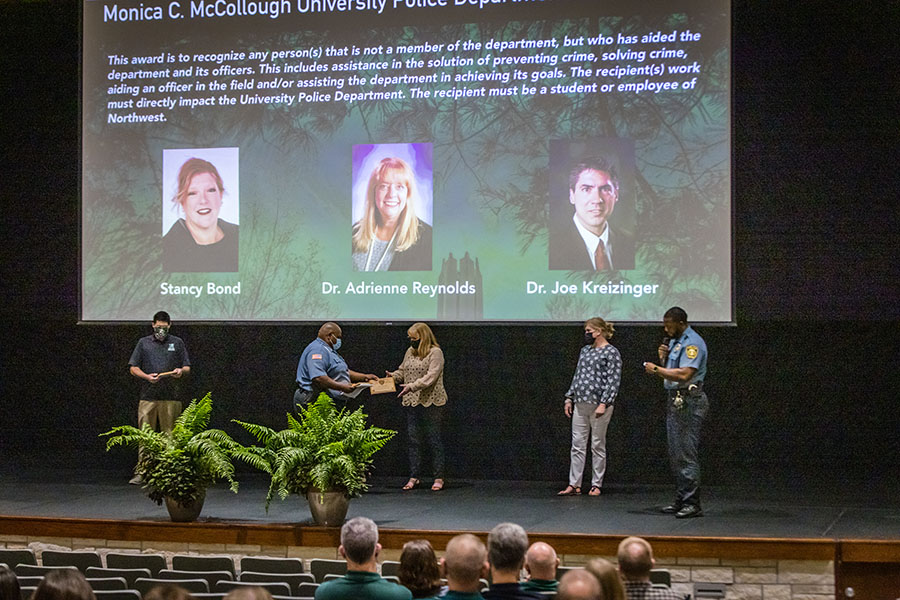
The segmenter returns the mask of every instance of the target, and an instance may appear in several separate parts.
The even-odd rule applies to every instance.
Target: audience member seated
[[[233,589],[225,596],[224,600],[274,600],[270,592],[264,588],[256,586],[251,587],[241,587]]]
[[[556,598],[558,600],[607,600],[601,593],[600,583],[593,574],[583,569],[575,569],[565,573],[559,582]]]
[[[410,590],[414,599],[436,598],[441,591],[441,577],[438,562],[434,551],[430,543],[426,540],[412,540],[404,544],[401,554],[398,575],[401,585]]]
[[[483,600],[481,593],[481,578],[489,576],[490,569],[487,559],[487,549],[481,540],[472,534],[462,534],[454,537],[448,542],[444,556],[440,561],[441,574],[447,579],[448,590],[443,598],[447,600]]]
[[[325,582],[316,589],[315,600],[410,600],[412,595],[408,588],[383,580],[377,571],[377,558],[382,547],[378,542],[378,529],[373,521],[364,517],[355,517],[344,524],[341,529],[339,553],[347,562],[348,572],[344,577]]]
[[[536,542],[530,546],[526,554],[524,567],[528,575],[528,580],[522,583],[522,589],[527,591],[546,592],[557,592],[558,582],[555,578],[556,570],[560,563],[557,554],[552,546],[543,542]]]
[[[488,557],[491,573],[491,584],[488,590],[483,595],[486,600],[544,600],[544,596],[538,592],[524,590],[519,582],[520,573],[524,565],[526,552],[528,548],[528,538],[524,529],[519,525],[512,523],[501,523],[492,529],[488,537]]]
[[[600,584],[601,590],[601,598],[604,600],[626,600],[625,593],[621,577],[619,572],[614,564],[607,560],[602,558],[593,558],[586,564],[585,569],[596,577]]]
[[[96,596],[82,573],[75,569],[56,569],[47,573],[32,595],[31,600],[96,600]]]
[[[142,595],[142,600],[192,600],[192,596],[186,589],[174,584],[165,584],[155,586]]]
[[[4,566],[0,566],[0,600],[20,600],[21,596],[21,591],[16,574],[10,569]]]
[[[682,596],[667,588],[659,588],[653,587],[650,581],[650,573],[655,564],[650,544],[644,539],[637,537],[628,537],[621,542],[618,548],[618,568],[622,576],[627,600],[683,600]]]

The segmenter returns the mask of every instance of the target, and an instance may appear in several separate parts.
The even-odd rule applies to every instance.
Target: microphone
[[[671,340],[672,339],[668,336],[664,336],[662,340],[661,344],[668,347],[669,344]]]

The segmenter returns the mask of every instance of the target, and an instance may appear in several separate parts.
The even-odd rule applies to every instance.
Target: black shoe
[[[697,517],[702,516],[702,510],[700,506],[691,504],[683,506],[680,510],[675,513],[675,517],[679,519]]]
[[[666,506],[659,509],[660,512],[664,514],[676,514],[682,509],[682,505],[676,503],[671,505]]]

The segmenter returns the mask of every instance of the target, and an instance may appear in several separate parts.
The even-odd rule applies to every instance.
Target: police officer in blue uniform
[[[688,325],[686,312],[681,307],[672,307],[665,313],[663,323],[666,336],[670,338],[667,344],[661,344],[658,349],[659,358],[665,367],[648,362],[644,363],[645,371],[663,378],[667,396],[667,427],[668,449],[671,466],[677,482],[677,494],[674,503],[662,508],[661,512],[675,515],[677,519],[702,516],[699,491],[700,479],[700,468],[698,458],[698,449],[701,426],[709,407],[708,399],[703,389],[707,368],[707,348],[703,339]]]
[[[337,351],[341,347],[342,331],[337,323],[327,322],[320,327],[317,338],[305,348],[300,358],[296,374],[297,390],[294,395],[294,404],[306,405],[315,401],[321,392],[325,392],[335,400],[335,404],[339,409],[344,406],[347,398],[343,395],[352,391],[355,383],[379,379],[376,375],[360,373],[350,370],[347,364]]]

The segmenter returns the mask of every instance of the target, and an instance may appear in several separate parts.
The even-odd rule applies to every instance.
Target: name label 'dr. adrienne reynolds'
[[[366,282],[350,282],[346,283],[343,293],[361,295],[405,295],[409,294],[418,295],[425,295],[432,297],[439,295],[468,295],[477,293],[477,287],[468,281],[461,282],[457,281],[450,284],[426,284],[415,280],[411,285],[403,284],[376,284],[372,281]],[[341,294],[342,291],[339,284],[330,282],[322,282],[322,295],[329,295]]]
[[[174,285],[166,282],[160,283],[160,295],[189,295],[199,299],[204,292],[208,295],[239,295],[241,292],[241,281],[231,285],[223,285],[212,282],[208,282],[204,285]]]

